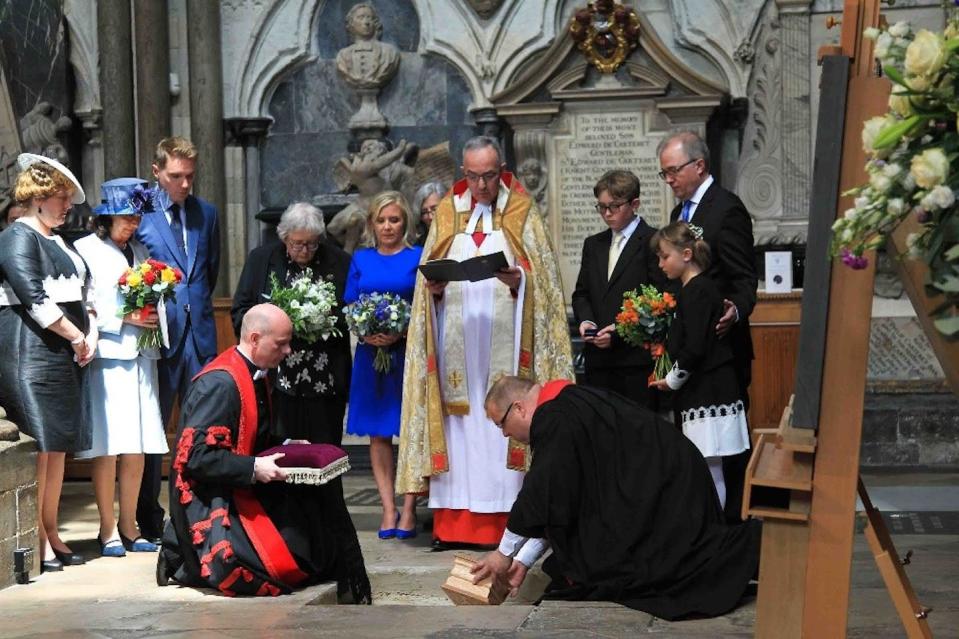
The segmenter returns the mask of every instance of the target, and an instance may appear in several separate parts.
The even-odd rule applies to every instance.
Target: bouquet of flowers
[[[333,282],[325,280],[313,281],[312,269],[306,268],[299,276],[292,280],[289,286],[282,286],[274,274],[271,274],[271,290],[269,301],[283,310],[292,322],[294,336],[311,344],[320,339],[327,340],[331,335],[338,336],[342,334],[336,327],[337,318],[335,314],[336,298],[336,290]]]
[[[359,338],[364,338],[379,334],[401,334],[405,332],[409,324],[411,312],[410,304],[397,294],[373,292],[369,294],[361,294],[356,301],[344,307],[343,311],[350,330]],[[380,373],[390,373],[392,362],[388,349],[382,346],[377,348],[374,360],[374,369]]]
[[[930,269],[927,290],[930,296],[942,295],[944,300],[934,312],[934,324],[943,335],[959,337],[959,208],[956,204],[956,190],[959,186],[959,55],[959,15],[954,8],[942,33],[925,30],[913,31],[908,23],[900,22],[883,29],[868,28],[863,35],[875,41],[874,54],[881,64],[885,75],[893,84],[886,114],[864,122],[862,139],[869,182],[843,194],[855,196],[854,203],[833,225],[832,253],[853,269],[865,268],[869,261],[864,253],[882,246],[891,232],[910,215],[921,225],[919,232],[909,234],[906,241],[909,257],[924,260]]]
[[[145,262],[127,269],[118,280],[117,286],[123,300],[117,315],[121,317],[136,311],[147,314],[157,310],[161,310],[166,300],[175,300],[175,286],[183,280],[183,273],[178,269],[153,259],[147,259]],[[139,349],[166,347],[165,328],[143,329],[136,340]],[[161,316],[161,322],[165,321]]]
[[[616,317],[616,331],[627,343],[649,350],[654,360],[654,370],[652,376],[655,380],[663,379],[672,367],[672,363],[666,351],[665,344],[670,324],[672,320],[676,303],[675,299],[669,292],[661,292],[652,285],[643,285],[638,293],[635,289],[625,293],[621,311]]]

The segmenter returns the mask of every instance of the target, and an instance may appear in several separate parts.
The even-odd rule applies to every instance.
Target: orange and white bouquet
[[[639,291],[634,290],[625,293],[621,312],[616,315],[616,331],[627,343],[649,350],[654,362],[653,378],[657,380],[665,378],[672,366],[670,358],[666,351],[665,344],[676,305],[676,299],[668,292],[660,292],[655,286],[643,285]]]

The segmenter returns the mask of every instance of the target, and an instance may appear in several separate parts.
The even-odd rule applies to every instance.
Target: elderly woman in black
[[[336,323],[342,334],[311,344],[293,337],[291,353],[271,376],[273,380],[273,406],[276,417],[276,435],[285,438],[307,440],[313,443],[330,443],[338,445],[342,442],[343,422],[350,383],[352,364],[348,332],[341,315]],[[339,316],[351,257],[327,238],[322,213],[311,204],[300,202],[290,205],[282,215],[277,230],[280,239],[251,251],[244,266],[233,300],[231,315],[235,331],[238,336],[243,317],[251,307],[267,300],[271,290],[271,273],[282,284],[288,284],[309,267],[314,281],[325,279],[334,282],[336,290],[336,312]]]
[[[97,348],[97,326],[88,316],[94,312],[87,302],[88,271],[81,257],[54,230],[65,222],[72,205],[85,201],[84,191],[72,173],[58,161],[34,154],[21,154],[18,159],[19,172],[13,194],[27,213],[0,234],[0,403],[20,430],[36,440],[39,452],[37,462],[41,571],[60,571],[64,565],[84,564],[83,557],[73,553],[59,537],[57,518],[64,471],[65,453],[90,448],[91,433],[81,391],[81,368],[91,361]]]

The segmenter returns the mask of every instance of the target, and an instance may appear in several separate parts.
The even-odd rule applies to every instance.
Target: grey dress
[[[22,431],[35,439],[41,452],[71,452],[90,448],[91,434],[81,387],[83,380],[82,371],[74,361],[74,352],[69,342],[45,327],[64,315],[85,333],[89,327],[86,305],[87,272],[77,267],[84,262],[74,251],[74,258],[67,251],[72,251],[61,238],[47,238],[24,223],[15,223],[0,234],[0,402],[9,417]]]

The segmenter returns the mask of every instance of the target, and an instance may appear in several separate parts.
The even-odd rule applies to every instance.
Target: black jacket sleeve
[[[571,298],[571,304],[577,326],[584,321],[590,321],[596,323],[596,317],[590,301],[590,289],[592,257],[588,238],[584,243],[580,268]]]
[[[716,310],[713,306],[719,303],[718,299],[709,295],[704,295],[703,289],[690,282],[679,297],[679,313],[675,321],[682,321],[682,341],[675,356],[675,363],[679,369],[692,373],[700,369],[709,351],[709,345],[715,334]]]
[[[201,483],[210,483],[235,486],[250,486],[253,482],[254,457],[235,454],[230,448],[237,441],[240,412],[240,397],[234,382],[227,372],[213,371],[198,378],[191,387],[184,404],[181,422],[180,445],[189,445],[189,452],[184,475]]]
[[[734,204],[723,218],[718,237],[720,251],[718,267],[721,281],[729,282],[729,289],[724,292],[737,307],[740,319],[745,319],[750,316],[756,303],[758,282],[754,257],[754,243],[751,219],[744,206],[738,198],[734,198]]]

